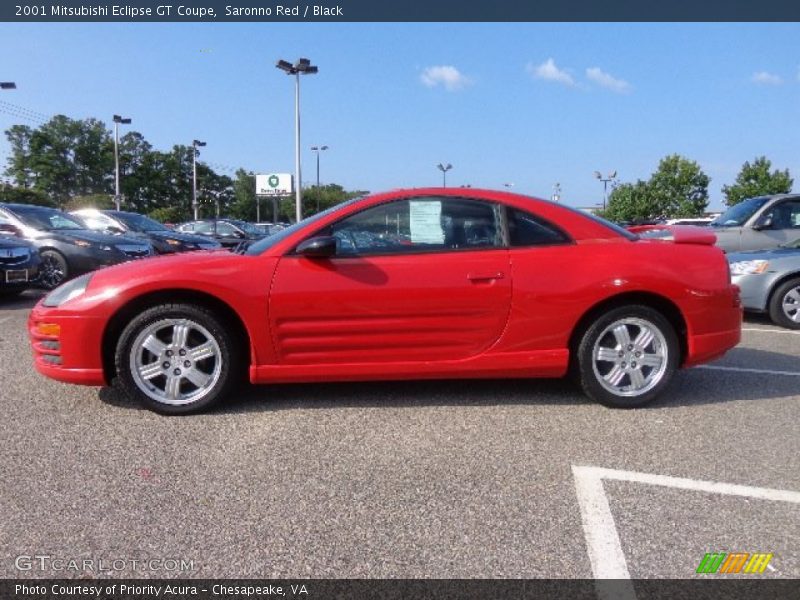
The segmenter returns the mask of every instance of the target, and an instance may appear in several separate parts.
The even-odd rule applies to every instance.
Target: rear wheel
[[[117,345],[115,363],[120,382],[128,395],[155,411],[165,414],[187,414],[208,408],[227,394],[237,382],[239,369],[239,353],[226,329],[212,312],[202,307],[184,304],[171,304],[150,308],[133,319],[124,330]]]
[[[589,397],[605,405],[617,408],[631,408],[643,406],[656,398],[668,384],[677,368],[679,360],[679,343],[674,329],[662,314],[647,306],[633,305],[613,309],[596,320],[584,333],[577,350],[577,375],[580,386]]]
[[[785,282],[778,287],[771,296],[769,307],[769,314],[772,321],[780,326],[791,329],[800,329],[800,278],[796,278]]]
[[[53,250],[45,250],[40,253],[41,263],[39,273],[39,283],[46,289],[51,290],[60,285],[67,280],[69,273],[67,262],[63,255],[57,251]]]

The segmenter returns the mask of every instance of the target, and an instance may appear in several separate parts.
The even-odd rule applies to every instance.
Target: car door
[[[270,324],[280,362],[287,364],[360,363],[455,360],[477,355],[489,348],[500,336],[507,321],[511,299],[511,281],[507,250],[503,246],[498,208],[489,202],[443,197],[423,197],[391,201],[346,217],[320,233],[337,238],[337,254],[329,258],[311,258],[289,253],[278,262],[270,295]]]
[[[778,201],[764,208],[761,212],[753,221],[753,226],[749,227],[742,233],[741,244],[741,251],[775,248],[780,245],[793,241],[800,236],[800,199],[787,199]]]

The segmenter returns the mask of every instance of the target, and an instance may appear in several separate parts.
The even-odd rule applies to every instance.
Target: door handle
[[[490,273],[469,273],[466,278],[471,281],[482,281],[504,279],[504,272],[492,272]]]

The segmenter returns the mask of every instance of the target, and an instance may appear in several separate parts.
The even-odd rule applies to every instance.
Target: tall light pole
[[[447,171],[448,171],[454,167],[449,163],[445,165],[441,164],[440,162],[437,166],[438,169],[442,171],[443,175],[443,187],[446,187],[446,175]]]
[[[197,170],[196,166],[197,148],[206,146],[206,142],[205,142],[196,139],[192,141],[193,174],[192,208],[193,208],[194,221],[198,219],[197,187]]]
[[[320,208],[320,152],[328,149],[329,148],[326,144],[321,146],[312,146],[311,150],[316,152],[316,176],[317,198],[317,202],[316,211],[319,212]]]
[[[118,128],[120,124],[129,124],[132,122],[131,118],[124,118],[117,114],[113,115],[114,129],[115,136],[114,137],[115,165],[115,198],[114,196],[115,206],[118,212],[121,208],[120,181],[119,154],[118,150],[119,142]]]
[[[5,90],[17,89],[16,88],[16,84],[13,82],[0,82],[0,89]]]
[[[560,201],[561,195],[561,189],[560,182],[559,184],[558,182],[554,184],[553,189],[553,193],[551,197],[551,201],[556,202],[556,203]]]
[[[300,156],[300,74],[307,75],[318,73],[318,67],[311,65],[310,59],[304,58],[300,58],[293,64],[284,60],[278,60],[276,67],[287,74],[295,76],[295,173],[296,222],[302,221],[301,167]]]
[[[604,184],[603,207],[603,211],[607,210],[606,209],[607,197],[607,187],[608,183],[612,181],[616,178],[617,174],[616,169],[608,174],[607,178],[604,178],[602,174],[598,171],[594,171],[594,176]]]

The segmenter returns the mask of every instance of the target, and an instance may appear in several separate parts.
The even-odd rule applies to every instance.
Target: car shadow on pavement
[[[460,379],[454,380],[359,382],[300,384],[246,385],[210,412],[228,414],[299,409],[311,409],[455,406],[562,405],[591,405],[592,401],[585,397],[574,383],[567,379],[491,379],[473,380]],[[775,375],[711,369],[696,368],[678,371],[671,385],[659,399],[641,410],[663,409],[796,396],[800,396],[800,376]],[[788,358],[785,354],[740,347],[737,351],[737,363],[763,365]],[[129,409],[141,408],[115,387],[100,389],[99,398],[109,405]]]
[[[0,311],[13,310],[31,310],[35,305],[48,291],[37,289],[28,289],[19,296],[5,297],[0,297]]]

